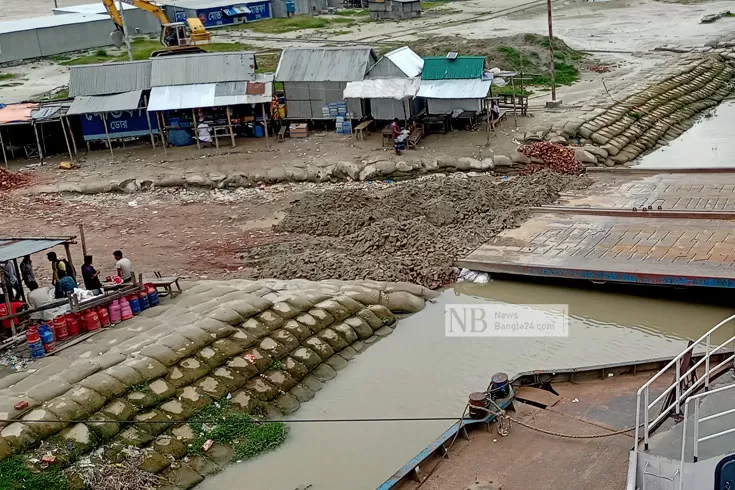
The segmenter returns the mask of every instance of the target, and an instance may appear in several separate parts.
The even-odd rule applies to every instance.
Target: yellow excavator
[[[121,0],[127,4],[132,5],[154,15],[162,24],[160,40],[165,49],[153,52],[150,57],[197,53],[206,51],[197,45],[211,43],[211,35],[205,28],[199,18],[188,18],[186,22],[170,23],[163,9],[159,6],[146,0]],[[117,29],[110,35],[117,46],[122,45],[124,38],[123,20],[114,0],[102,0],[105,7]]]

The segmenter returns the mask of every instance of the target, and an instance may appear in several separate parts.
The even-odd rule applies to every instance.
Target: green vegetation
[[[343,10],[337,11],[335,15],[342,16],[369,16],[369,10],[365,9],[347,9]]]
[[[0,490],[34,490],[38,489],[51,490],[68,490],[70,486],[64,474],[58,466],[49,466],[47,469],[36,472],[29,469],[25,460],[21,455],[14,455],[0,461]]]
[[[533,94],[534,92],[525,88],[521,91],[520,87],[516,86],[514,91],[512,86],[508,85],[503,87],[499,87],[492,85],[492,92],[493,96],[506,95],[519,95],[528,96]]]
[[[50,59],[57,62],[67,61],[72,59],[73,58],[67,55],[55,55],[57,56],[52,56]]]
[[[69,66],[111,62],[124,62],[129,60],[127,51],[124,48],[121,53],[111,55],[106,50],[100,49],[91,54],[77,58],[72,59],[60,57],[52,58],[64,65]],[[134,60],[144,60],[149,58],[153,52],[165,49],[157,39],[141,38],[137,38],[132,41],[131,46]],[[223,52],[236,51],[248,49],[248,46],[240,43],[213,43],[200,46],[205,50],[209,52]]]
[[[638,112],[630,111],[632,112],[627,113],[627,116],[633,119],[638,120],[642,117],[642,114]]]
[[[356,19],[348,17],[326,18],[328,17],[316,17],[305,15],[286,18],[275,18],[263,20],[252,23],[241,24],[231,27],[231,29],[245,29],[260,33],[281,33],[309,29],[319,29],[337,25],[343,25],[345,24],[354,25]]]
[[[540,54],[533,50],[502,45],[497,47],[497,51],[502,54],[506,67],[513,70],[534,74],[529,84],[541,86],[551,85],[551,75],[548,65],[548,61],[543,60]],[[558,39],[554,38],[554,51],[555,80],[557,85],[568,85],[574,83],[578,78],[579,72],[574,62],[583,58],[585,54],[569,48]],[[526,34],[524,38],[526,42],[549,48],[549,38],[533,34]],[[550,60],[547,55],[546,60]]]
[[[226,400],[222,400],[199,411],[188,421],[194,433],[199,435],[188,447],[189,454],[204,454],[203,444],[210,439],[216,443],[229,445],[233,448],[236,458],[241,460],[251,458],[257,455],[275,448],[285,440],[288,430],[287,426],[279,422],[260,423],[239,411]]]
[[[280,58],[280,52],[275,53],[270,53],[258,54],[256,58],[257,60],[257,73],[273,73],[276,71]]]
[[[280,360],[274,359],[270,362],[270,363],[267,369],[272,370],[279,370],[283,369],[283,366]]]
[[[0,73],[0,81],[3,80],[8,80],[13,79],[17,77],[17,74],[13,73]]]
[[[452,0],[437,0],[433,1],[421,1],[420,4],[421,10],[428,10],[444,6],[452,2]]]

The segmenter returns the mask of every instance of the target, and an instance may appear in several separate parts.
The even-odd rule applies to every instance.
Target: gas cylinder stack
[[[27,344],[32,358],[40,358],[56,350],[56,343],[71,339],[81,334],[98,330],[104,327],[108,327],[132,318],[147,309],[158,305],[159,301],[156,287],[150,283],[146,283],[140,291],[129,295],[114,299],[108,304],[89,308],[77,313],[68,313],[56,316],[51,323],[38,325],[34,324],[30,325],[26,333]]]

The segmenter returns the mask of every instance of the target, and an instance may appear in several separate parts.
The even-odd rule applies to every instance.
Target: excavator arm
[[[162,8],[146,0],[122,0],[124,3],[129,4],[153,14],[160,21],[162,25],[170,23]],[[102,0],[105,8],[119,31],[123,31],[121,14],[115,5],[115,0]]]

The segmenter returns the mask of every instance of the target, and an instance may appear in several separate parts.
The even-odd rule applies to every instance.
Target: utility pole
[[[547,0],[548,19],[549,41],[549,45],[551,61],[550,60],[551,82],[551,88],[552,102],[553,104],[556,100],[555,73],[555,63],[553,43],[552,15],[551,0]]]
[[[128,51],[129,61],[133,62],[133,56],[131,44],[128,35],[128,30],[125,22],[123,5],[123,1],[119,0],[119,11],[122,22],[124,40]],[[553,65],[553,59],[552,62]]]

